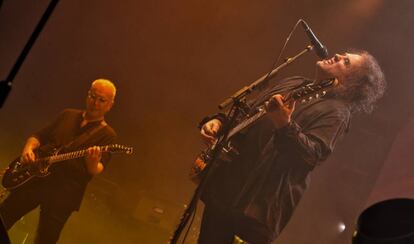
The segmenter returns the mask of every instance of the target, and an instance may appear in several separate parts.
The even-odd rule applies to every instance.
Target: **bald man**
[[[83,158],[69,160],[57,163],[50,168],[51,174],[43,178],[36,178],[11,191],[9,195],[0,205],[0,214],[7,229],[11,228],[15,222],[32,210],[40,206],[40,215],[35,242],[43,244],[57,242],[64,225],[73,211],[78,211],[87,185],[93,176],[100,174],[104,169],[111,156],[101,153],[99,146],[110,144],[114,142],[116,135],[115,131],[105,122],[104,116],[113,106],[116,93],[116,87],[111,81],[104,79],[98,79],[93,81],[87,95],[85,110],[71,109],[64,109],[54,121],[28,138],[22,152],[21,162],[27,164],[36,163],[36,150],[47,151],[51,148],[60,148],[62,152],[69,152],[87,148],[87,155]]]

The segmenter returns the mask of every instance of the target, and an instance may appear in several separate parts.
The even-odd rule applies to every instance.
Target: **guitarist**
[[[112,108],[116,93],[116,88],[111,81],[104,79],[98,79],[92,82],[86,101],[86,110],[67,109],[60,113],[54,121],[28,138],[21,156],[21,163],[30,164],[36,163],[37,151],[45,151],[52,146],[57,147],[63,147],[60,152],[68,152],[87,148],[87,157],[64,161],[51,166],[49,176],[42,178],[37,177],[11,191],[7,198],[0,204],[0,213],[6,228],[11,228],[16,221],[35,208],[40,206],[40,215],[35,242],[44,244],[57,242],[64,225],[73,211],[78,211],[87,185],[93,176],[100,174],[109,160],[109,155],[102,154],[98,146],[113,143],[117,133],[104,121],[105,114]]]
[[[385,81],[384,76],[376,60],[367,51],[335,54],[331,59],[316,62],[316,81],[336,78],[339,84],[325,97],[302,104],[292,102],[284,103],[283,94],[311,81],[302,77],[293,77],[282,82],[274,82],[274,86],[263,92],[253,103],[252,108],[269,100],[268,114],[246,130],[233,137],[238,153],[233,153],[231,160],[225,160],[221,157],[208,180],[201,197],[205,205],[198,242],[202,244],[213,243],[222,244],[243,240],[251,244],[261,243],[270,243],[276,239],[288,222],[308,185],[309,173],[332,153],[337,140],[348,130],[351,114],[358,112],[371,112],[374,104],[385,92]],[[219,114],[203,120],[200,124],[202,137],[208,145],[212,145],[228,121],[225,115]],[[197,160],[193,167],[204,168],[203,163]]]

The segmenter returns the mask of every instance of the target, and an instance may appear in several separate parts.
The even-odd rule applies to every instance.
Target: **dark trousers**
[[[200,232],[198,240],[198,244],[207,244],[211,243],[220,244],[229,244],[233,243],[235,232],[234,227],[234,223],[228,214],[229,213],[224,213],[215,209],[205,207],[200,228]]]
[[[201,223],[198,244],[233,244],[234,236],[236,235],[249,244],[270,244],[272,241],[270,233],[267,231],[265,226],[252,219],[248,219],[245,217],[236,217],[238,216],[229,212],[231,211],[225,211],[217,208],[206,206],[204,210],[202,221]]]
[[[55,195],[51,189],[45,188],[44,184],[37,182],[30,184],[30,182],[12,191],[0,205],[0,214],[7,230],[11,228],[18,220],[32,210],[39,206],[40,206],[40,216],[35,241],[36,244],[53,244],[57,242],[64,225],[73,211],[73,208],[68,207],[65,203],[66,199]]]

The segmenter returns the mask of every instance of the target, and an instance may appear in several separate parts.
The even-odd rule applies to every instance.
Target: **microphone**
[[[316,53],[321,59],[325,59],[328,58],[328,51],[327,49],[317,38],[308,25],[304,20],[302,20],[300,21],[305,31],[313,46]]]

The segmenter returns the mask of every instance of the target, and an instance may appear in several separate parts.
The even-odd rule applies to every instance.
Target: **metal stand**
[[[50,4],[45,11],[39,22],[31,36],[23,49],[15,63],[7,77],[4,81],[0,81],[0,107],[1,109],[7,97],[11,90],[13,81],[25,59],[36,40],[56,6],[59,0],[51,0]]]

